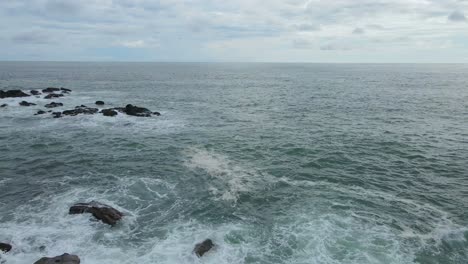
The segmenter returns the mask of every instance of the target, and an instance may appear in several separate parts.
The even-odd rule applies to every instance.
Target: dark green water
[[[468,74],[468,65],[197,64],[104,63],[0,63],[0,90],[16,85],[26,89],[62,86],[73,89],[73,94],[58,101],[65,104],[64,109],[101,100],[112,106],[121,106],[130,103],[162,112],[161,117],[141,118],[120,115],[114,118],[99,115],[58,118],[32,115],[46,103],[43,98],[27,98],[38,107],[21,107],[16,105],[19,99],[0,99],[0,103],[9,103],[9,107],[0,109],[0,241],[13,243],[15,250],[1,257],[9,263],[31,263],[43,256],[54,256],[66,252],[80,255],[83,264],[113,263],[379,263],[468,263]],[[74,203],[91,200],[106,202],[127,214],[118,226],[111,228],[84,215],[67,215],[68,207]],[[194,244],[209,237],[218,246],[199,260],[191,254]]]

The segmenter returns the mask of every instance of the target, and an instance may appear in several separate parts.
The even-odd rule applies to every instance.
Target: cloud
[[[362,28],[355,28],[352,32],[352,34],[359,35],[361,35],[365,33],[365,30]]]
[[[466,21],[466,17],[465,16],[462,12],[458,11],[456,11],[452,12],[448,17],[448,20],[454,22],[462,22]]]
[[[115,42],[116,46],[119,46],[129,48],[135,48],[133,49],[140,48],[155,48],[159,47],[159,43],[156,40],[152,39],[147,41],[143,40],[139,39],[141,40],[133,40],[121,41],[117,41]]]
[[[300,31],[319,31],[321,29],[320,25],[310,24],[298,24],[300,25],[295,25],[295,28]]]
[[[30,31],[32,32],[24,32],[13,36],[11,40],[16,44],[48,44],[53,42],[50,36],[42,32],[34,31]]]

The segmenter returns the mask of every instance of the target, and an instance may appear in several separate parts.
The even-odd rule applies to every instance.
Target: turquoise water
[[[33,116],[46,103],[44,99],[28,98],[36,107],[16,106],[21,99],[0,99],[11,106],[0,108],[0,241],[13,243],[15,250],[1,257],[9,263],[31,263],[43,256],[55,256],[66,252],[79,255],[84,264],[111,263],[399,263],[468,263],[468,65],[259,64],[105,63],[22,63],[4,62],[0,64],[0,89],[17,86],[27,89],[61,86],[73,89],[72,95],[59,99],[67,110],[81,104],[90,105],[101,99],[111,106],[122,106],[129,103],[161,112],[161,117],[141,118],[120,115],[114,118],[99,115],[56,118],[47,115]],[[126,213],[124,220],[114,228],[91,220],[87,215],[67,215],[70,204],[98,199]],[[200,260],[192,254],[193,245],[209,237],[217,246]]]

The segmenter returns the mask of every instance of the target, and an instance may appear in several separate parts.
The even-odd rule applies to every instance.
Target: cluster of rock
[[[99,110],[98,108],[90,107],[83,105],[77,106],[73,109],[62,111],[50,111],[38,110],[34,115],[40,115],[50,113],[55,118],[59,118],[63,116],[74,116],[82,114],[87,115],[92,115],[98,113],[100,113],[105,116],[112,117],[117,115],[120,113],[133,116],[142,117],[160,116],[160,112],[153,112],[146,108],[136,106],[129,104],[124,107],[116,107]],[[5,98],[23,97],[38,96],[42,94],[47,94],[42,98],[47,99],[60,98],[72,92],[72,89],[62,88],[50,87],[40,91],[34,90],[30,90],[30,95],[20,90],[8,90],[6,91],[0,90],[0,99]],[[48,108],[64,107],[64,104],[59,102],[50,102],[43,107]],[[19,106],[34,106],[37,104],[25,101],[20,101]],[[96,101],[95,104],[100,106],[105,105],[104,101]],[[3,103],[0,107],[5,107],[8,105]]]
[[[75,204],[69,208],[69,214],[73,215],[76,214],[83,214],[87,213],[92,215],[95,219],[109,225],[114,226],[121,220],[124,214],[116,209],[106,204],[95,201],[92,201],[88,203],[79,203]],[[44,257],[35,262],[34,264],[79,264],[81,259],[77,256],[66,253],[62,255],[54,257]],[[196,256],[201,257],[215,246],[211,239],[207,239],[202,242],[195,245],[193,252]],[[0,251],[6,253],[12,250],[12,245],[5,243],[0,243]]]

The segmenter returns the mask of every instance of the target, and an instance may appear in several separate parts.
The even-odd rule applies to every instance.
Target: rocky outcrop
[[[7,252],[11,251],[12,247],[10,244],[4,243],[0,243],[0,251],[2,251],[6,253]]]
[[[214,245],[211,239],[207,239],[202,242],[195,245],[194,252],[198,257],[202,257],[203,255],[214,247]]]
[[[50,103],[45,105],[46,108],[53,108],[63,106],[63,103],[60,103],[52,102]]]
[[[27,94],[20,90],[8,90],[6,91],[0,90],[0,99],[6,98],[23,97],[28,97],[31,96]]]
[[[21,106],[31,106],[36,105],[36,104],[25,101],[22,101],[18,104]]]
[[[91,108],[83,105],[81,106],[76,106],[75,109],[70,110],[66,110],[61,113],[64,115],[75,116],[80,114],[84,114],[89,115],[97,113],[99,110],[96,108]]]
[[[48,95],[43,98],[45,99],[49,99],[62,97],[64,96],[63,94],[49,93]]]
[[[33,95],[40,95],[41,93],[39,91],[35,90],[31,90],[30,93]]]
[[[116,116],[118,114],[117,111],[116,111],[113,109],[104,109],[100,111],[104,116]]]
[[[90,213],[97,219],[109,225],[114,226],[122,218],[123,214],[117,210],[107,205],[94,201],[88,203],[79,203],[72,206],[69,210],[69,214],[77,214]]]
[[[75,255],[71,255],[67,253],[63,254],[64,255],[53,257],[44,257],[33,263],[36,264],[78,264],[80,263],[80,259],[79,257]]]
[[[131,104],[127,104],[124,111],[127,115],[129,115],[141,117],[150,117],[152,113],[149,109],[141,107],[134,106]]]
[[[95,104],[98,105],[103,105],[106,104],[102,101],[96,101]]]
[[[62,117],[62,113],[60,112],[53,112],[52,114],[53,118],[58,118]]]
[[[42,90],[43,93],[52,93],[57,92],[61,90],[60,88],[53,87],[49,87],[47,88]]]

